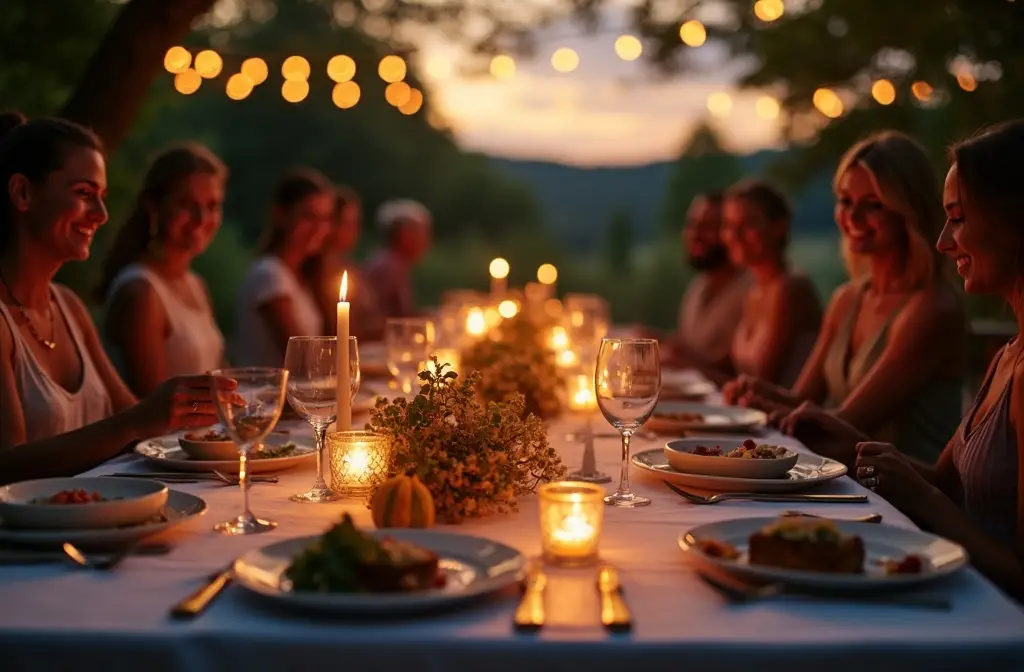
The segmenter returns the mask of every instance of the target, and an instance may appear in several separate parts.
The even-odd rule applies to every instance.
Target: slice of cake
[[[753,564],[796,570],[819,572],[858,574],[863,572],[865,554],[862,540],[858,536],[845,534],[838,530],[831,520],[799,517],[786,517],[751,535],[749,542],[749,562]]]

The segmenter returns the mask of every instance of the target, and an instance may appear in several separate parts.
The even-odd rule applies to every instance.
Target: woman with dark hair
[[[782,416],[806,401],[834,410],[841,418],[876,439],[896,442],[907,454],[933,461],[954,432],[962,405],[963,379],[966,367],[966,320],[960,300],[944,277],[941,257],[930,242],[937,237],[943,218],[937,178],[924,151],[916,141],[901,133],[886,131],[872,135],[852,147],[841,160],[834,179],[836,221],[842,236],[843,254],[852,280],[834,291],[825,314],[817,342],[796,383],[789,389],[745,375],[722,388],[726,401],[758,407]]]
[[[738,183],[726,192],[723,208],[722,238],[732,264],[749,272],[753,280],[744,304],[743,314],[734,334],[731,347],[731,359],[736,372],[788,387],[794,383],[814,345],[821,322],[821,306],[812,282],[806,275],[790,270],[786,257],[791,209],[784,196],[768,183],[752,180]]]
[[[131,389],[140,396],[149,393],[170,376],[206,372],[224,365],[224,340],[214,318],[208,289],[202,279],[190,270],[193,259],[204,252],[220,228],[226,169],[218,158],[202,145],[188,144],[168,149],[157,156],[149,167],[131,215],[119,231],[105,263],[97,297],[107,305],[105,325],[108,340],[118,351],[122,373]]]
[[[329,181],[318,172],[310,169],[297,169],[283,178],[274,192],[270,221],[259,249],[260,255],[250,268],[242,284],[239,295],[237,329],[233,359],[246,366],[282,366],[288,339],[293,336],[311,336],[324,334],[324,320],[315,298],[300,279],[303,264],[320,249],[331,225],[334,212],[335,191]]]
[[[1018,332],[994,358],[974,404],[936,462],[927,463],[908,457],[891,444],[866,442],[856,443],[856,474],[861,483],[879,493],[922,526],[963,545],[976,568],[1017,599],[1024,599],[1024,364],[1024,219],[1024,120],[994,126],[974,138],[953,147],[943,195],[947,221],[938,238],[937,249],[954,260],[966,293],[1000,296],[1011,306],[1018,322]],[[852,446],[858,433],[833,416],[816,409],[802,408],[785,420],[785,428],[798,434],[809,428]]]
[[[375,294],[370,286],[365,283],[357,265],[352,261],[351,256],[359,237],[362,224],[362,204],[355,191],[345,186],[337,186],[335,193],[335,210],[331,226],[320,251],[303,264],[302,275],[307,288],[315,297],[324,321],[325,333],[334,335],[336,328],[336,315],[340,284],[343,273],[347,272],[350,290],[348,297],[351,304],[352,318],[352,335],[364,340],[380,340],[383,335],[383,320],[377,308]]]
[[[120,379],[103,350],[88,310],[73,292],[51,281],[64,262],[87,260],[94,234],[107,221],[105,161],[100,141],[91,132],[75,124],[57,119],[37,119],[12,128],[0,142],[0,481],[9,482],[21,479],[76,474],[116,455],[130,442],[184,428],[208,426],[216,422],[212,385],[234,385],[205,375],[171,378],[140,403]]]

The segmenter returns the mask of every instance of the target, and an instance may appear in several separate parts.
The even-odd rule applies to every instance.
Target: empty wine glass
[[[338,342],[337,337],[293,337],[289,339],[285,357],[285,367],[289,373],[287,385],[287,399],[292,408],[312,426],[316,444],[317,479],[309,491],[289,497],[293,501],[307,503],[318,503],[334,501],[342,497],[328,486],[324,479],[324,461],[326,453],[326,434],[328,427],[337,420]],[[359,390],[360,376],[357,337],[349,337],[348,352],[351,395],[353,399]]]
[[[235,380],[237,386],[235,390],[215,389],[217,413],[221,422],[239,450],[239,482],[243,496],[243,513],[235,518],[216,525],[214,529],[224,534],[237,535],[261,533],[277,527],[276,522],[256,518],[249,509],[249,495],[248,452],[256,445],[263,441],[276,424],[283,410],[288,373],[286,369],[252,367],[227,369],[213,371],[211,375]]]
[[[395,379],[401,391],[405,394],[411,393],[419,372],[429,359],[430,352],[434,339],[434,326],[431,320],[424,318],[391,318],[386,321],[385,334],[386,361],[389,372]]]
[[[595,385],[598,405],[605,417],[622,435],[622,458],[620,482],[617,492],[604,498],[607,504],[622,507],[646,506],[651,500],[631,493],[629,478],[630,454],[630,438],[652,414],[661,391],[659,341],[651,339],[603,339],[600,344],[595,375]]]

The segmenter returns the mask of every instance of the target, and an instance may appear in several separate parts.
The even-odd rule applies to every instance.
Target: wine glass
[[[333,502],[342,496],[328,487],[324,479],[324,460],[326,452],[326,435],[328,427],[337,420],[338,341],[336,337],[318,337],[293,337],[289,339],[285,357],[285,367],[289,373],[287,388],[287,399],[292,408],[312,426],[316,444],[316,456],[317,474],[315,483],[307,492],[290,496],[291,501],[307,503]],[[354,398],[359,388],[360,378],[357,337],[349,337],[349,369],[351,397]]]
[[[288,373],[286,369],[253,367],[225,369],[213,371],[211,375],[235,380],[237,387],[233,390],[215,388],[216,414],[239,449],[239,481],[243,496],[243,513],[235,518],[216,525],[214,529],[224,534],[241,535],[266,532],[276,527],[278,523],[257,518],[250,512],[248,493],[249,489],[248,456],[249,451],[264,440],[276,424],[283,410]]]
[[[661,387],[659,345],[656,339],[606,339],[601,340],[595,374],[595,383],[598,405],[607,421],[620,431],[622,438],[622,460],[620,482],[617,492],[604,498],[607,504],[622,507],[646,506],[651,500],[631,493],[629,475],[630,456],[629,451],[631,437],[651,415],[657,403]]]
[[[430,352],[434,337],[434,326],[431,320],[424,318],[389,318],[385,325],[385,342],[387,367],[391,375],[395,378],[400,390],[405,394],[410,394],[419,372],[429,359]]]

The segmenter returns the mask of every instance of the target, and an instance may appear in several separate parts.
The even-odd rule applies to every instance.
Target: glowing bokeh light
[[[223,68],[223,61],[220,55],[216,51],[210,50],[202,50],[196,56],[194,62],[194,69],[202,78],[211,79],[217,77],[221,72]]]
[[[174,82],[175,89],[180,93],[187,95],[193,94],[200,88],[202,81],[202,77],[193,69],[189,68],[175,75]]]
[[[282,65],[281,72],[284,79],[288,81],[303,82],[307,81],[311,71],[309,61],[301,56],[294,55],[286,58]],[[292,87],[296,92],[299,88]]]
[[[511,56],[505,55],[498,55],[492,58],[489,68],[491,74],[495,79],[502,80],[509,80],[515,77],[516,71],[516,65],[514,60]]]
[[[696,20],[689,20],[682,24],[679,31],[682,42],[688,46],[693,47],[698,47],[704,44],[707,38],[707,32],[704,24]]]
[[[167,50],[164,59],[164,67],[170,73],[175,74],[179,74],[188,69],[191,63],[192,59],[191,53],[183,47],[179,46],[174,46]]]
[[[626,34],[620,36],[615,40],[614,47],[615,51],[619,58],[626,61],[635,61],[642,55],[643,47],[641,41],[635,36]]]
[[[361,94],[360,88],[356,82],[350,80],[336,84],[332,92],[332,102],[341,109],[349,109],[355,106],[359,101]]]
[[[580,60],[576,51],[567,47],[563,47],[556,50],[551,57],[551,65],[557,72],[566,73],[574,71],[579,65]]]
[[[404,60],[400,56],[394,55],[388,55],[382,58],[378,66],[378,73],[381,79],[389,83],[394,83],[403,80],[407,73],[407,66]]]
[[[350,56],[338,54],[334,56],[328,61],[327,68],[327,73],[330,79],[337,83],[342,83],[350,80],[356,75],[356,63]]]
[[[309,90],[309,85],[307,81],[303,80],[287,80],[283,83],[281,91],[282,96],[287,102],[294,103],[300,102],[308,96]]]
[[[265,82],[269,74],[269,69],[267,64],[262,58],[255,57],[247,58],[242,64],[240,70],[242,74],[249,78],[253,85],[257,86]]]
[[[871,91],[873,99],[881,105],[890,105],[895,101],[896,95],[896,91],[895,87],[891,81],[887,79],[879,79],[873,83]]]
[[[229,98],[233,100],[241,100],[249,96],[253,89],[254,85],[251,79],[243,73],[236,73],[229,78],[226,84],[226,93]]]

